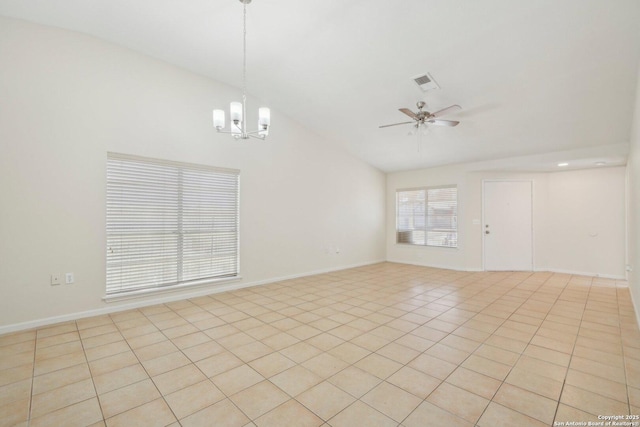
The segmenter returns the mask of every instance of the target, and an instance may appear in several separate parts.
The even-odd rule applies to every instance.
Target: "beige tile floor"
[[[550,426],[555,421],[597,421],[597,415],[640,415],[640,335],[625,282],[552,273],[469,273],[389,263],[384,263],[75,321],[0,337],[0,426],[240,426],[322,426],[343,427],[366,426]]]

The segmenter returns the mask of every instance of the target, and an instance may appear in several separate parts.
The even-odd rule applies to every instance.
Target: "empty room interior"
[[[640,3],[636,0],[441,1],[235,0],[156,1],[0,0],[0,426],[81,426],[352,427],[640,425]]]

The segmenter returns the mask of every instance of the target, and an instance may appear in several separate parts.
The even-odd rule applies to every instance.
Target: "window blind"
[[[238,270],[239,171],[109,153],[107,165],[107,202],[106,228],[107,240],[107,275],[106,294],[110,295],[237,276]]]
[[[457,247],[457,187],[453,186],[445,187],[423,188],[407,190],[400,190],[396,192],[397,209],[396,242],[401,243],[419,245],[447,247]]]

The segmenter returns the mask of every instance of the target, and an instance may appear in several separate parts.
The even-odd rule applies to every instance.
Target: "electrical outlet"
[[[58,274],[51,274],[50,279],[50,283],[52,286],[59,285],[61,284],[60,277],[60,275]]]
[[[67,273],[65,274],[65,278],[66,284],[73,284],[74,282],[74,274],[72,271],[71,273]]]

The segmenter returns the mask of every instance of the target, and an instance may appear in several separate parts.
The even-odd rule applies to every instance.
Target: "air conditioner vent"
[[[413,77],[413,79],[418,86],[419,86],[421,90],[426,91],[440,88],[429,73],[426,73]]]
[[[420,85],[431,83],[432,80],[426,75],[422,75],[414,79],[417,84]]]

